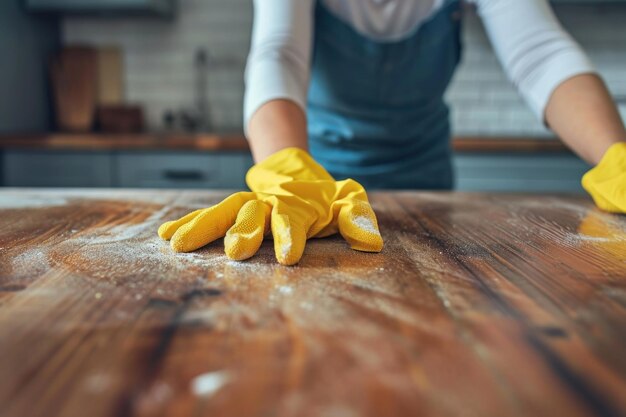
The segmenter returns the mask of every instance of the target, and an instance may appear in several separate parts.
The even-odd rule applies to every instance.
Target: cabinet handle
[[[167,170],[163,171],[163,177],[168,180],[177,181],[200,181],[205,179],[205,173],[199,170],[177,170]]]

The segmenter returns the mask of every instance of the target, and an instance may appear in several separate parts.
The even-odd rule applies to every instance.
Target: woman
[[[325,236],[339,231],[355,250],[378,251],[383,247],[375,218],[361,184],[368,188],[421,189],[450,189],[452,185],[449,118],[443,96],[460,58],[460,0],[256,0],[252,45],[246,72],[245,127],[256,164],[249,172],[246,180],[253,193],[238,193],[215,207],[195,212],[176,222],[165,223],[160,230],[160,236],[171,240],[174,250],[189,252],[225,234],[225,251],[232,259],[244,259],[256,253],[264,234],[271,228],[278,262],[291,265],[300,259],[307,238]],[[586,161],[598,166],[584,177],[583,184],[600,207],[617,213],[626,211],[626,130],[606,88],[579,47],[562,29],[545,0],[467,0],[476,7],[504,69],[534,113]],[[353,178],[344,182],[333,178]]]

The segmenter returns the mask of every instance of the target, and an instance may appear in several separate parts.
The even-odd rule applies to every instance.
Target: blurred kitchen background
[[[0,5],[0,141],[2,186],[242,188],[245,170],[252,164],[242,132],[243,73],[249,46],[253,13],[252,0],[1,0]],[[465,16],[464,41],[466,46],[462,64],[447,95],[452,111],[458,190],[582,192],[579,181],[588,166],[564,148],[548,130],[537,121],[508,82],[495,57],[478,18],[469,8]],[[626,119],[626,0],[553,0],[554,9],[565,27],[590,55],[620,106],[621,115]]]

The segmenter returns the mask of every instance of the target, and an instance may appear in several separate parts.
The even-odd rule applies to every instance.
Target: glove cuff
[[[619,142],[610,146],[607,150],[598,164],[599,165],[615,164],[615,161],[626,160],[626,142]]]
[[[290,181],[316,181],[321,180],[334,181],[333,177],[305,151],[294,147],[290,147],[281,150],[271,155],[266,159],[250,168],[246,176],[246,183],[252,191],[264,191],[279,184]]]

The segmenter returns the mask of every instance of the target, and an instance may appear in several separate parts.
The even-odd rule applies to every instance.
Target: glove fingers
[[[265,231],[269,229],[270,214],[271,210],[269,205],[259,200],[252,200],[245,203],[239,211],[235,223],[227,232],[224,240],[225,252],[228,257],[234,260],[243,260],[252,257],[258,250],[262,243]]]
[[[284,265],[294,265],[299,261],[303,253],[306,241],[306,233],[304,227],[294,222],[287,214],[280,213],[275,208],[271,217],[271,228],[274,241],[274,246],[276,258],[278,262]]]
[[[194,219],[197,216],[206,209],[198,209],[188,214],[177,220],[173,221],[169,221],[164,223],[159,227],[158,232],[159,237],[165,240],[170,240],[176,231],[183,225]]]
[[[342,206],[339,212],[338,219],[338,224],[339,232],[354,250],[369,252],[380,252],[383,247],[383,241],[379,231],[377,220],[374,212],[369,203],[359,200],[347,200],[342,202]]]
[[[217,205],[202,210],[192,219],[178,228],[171,238],[171,247],[176,252],[189,252],[197,249],[225,235],[226,231],[234,224],[238,212],[245,202],[253,198],[252,193],[236,193],[227,198]]]

